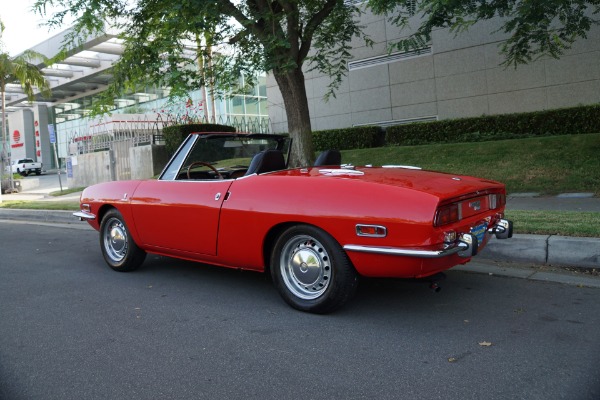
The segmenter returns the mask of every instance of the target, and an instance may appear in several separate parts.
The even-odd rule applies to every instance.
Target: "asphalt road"
[[[440,293],[434,294],[422,283],[393,280],[362,280],[356,299],[338,313],[325,316],[305,314],[289,308],[261,274],[216,268],[150,255],[141,270],[131,273],[114,273],[102,261],[96,232],[86,227],[63,227],[1,222],[0,233],[0,400],[58,399],[378,399],[600,399],[600,289],[596,289],[454,271],[449,273]]]

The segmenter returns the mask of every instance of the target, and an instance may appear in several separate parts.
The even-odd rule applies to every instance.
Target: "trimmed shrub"
[[[162,132],[165,143],[165,147],[170,157],[174,154],[181,144],[190,133],[201,132],[234,132],[236,131],[235,127],[217,124],[186,124],[184,125],[175,125],[163,128]]]
[[[543,136],[600,132],[600,105],[594,105],[527,113],[508,114],[459,119],[417,123],[393,126],[386,128],[386,145],[414,145],[432,143],[472,142]]]
[[[362,126],[342,129],[313,131],[313,143],[316,151],[321,151],[331,149],[344,150],[377,147],[383,145],[383,133],[380,127],[376,126]]]

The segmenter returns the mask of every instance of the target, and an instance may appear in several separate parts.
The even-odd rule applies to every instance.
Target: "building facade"
[[[593,26],[586,39],[580,39],[559,60],[546,57],[517,68],[501,66],[503,59],[498,47],[508,36],[498,31],[502,23],[499,19],[477,23],[467,32],[456,35],[443,28],[433,32],[431,43],[427,48],[407,53],[388,53],[389,44],[408,34],[387,21],[385,17],[367,11],[359,19],[365,31],[375,43],[372,47],[366,46],[362,40],[356,38],[352,44],[353,59],[348,64],[348,73],[336,95],[326,102],[322,99],[331,78],[314,72],[306,72],[306,86],[313,131],[364,125],[393,125],[411,122],[544,110],[591,104],[600,102],[600,27]],[[271,75],[267,81],[270,120],[275,132],[286,132],[288,128],[282,98],[274,79]],[[412,26],[419,23],[418,17],[412,17]]]

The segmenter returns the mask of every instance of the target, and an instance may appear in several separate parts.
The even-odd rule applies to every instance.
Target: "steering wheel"
[[[192,168],[196,166],[205,166],[215,172],[215,173],[218,177],[218,179],[224,179],[223,177],[217,169],[209,163],[201,161],[195,161],[190,164],[187,169],[187,176],[190,181],[192,179],[190,173]]]

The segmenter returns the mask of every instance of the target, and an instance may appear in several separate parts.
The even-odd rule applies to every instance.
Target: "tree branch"
[[[311,18],[307,23],[304,29],[302,40],[298,54],[298,61],[303,61],[308,54],[311,47],[314,34],[316,30],[321,24],[331,13],[335,7],[339,3],[344,1],[342,0],[328,0],[322,9]]]

